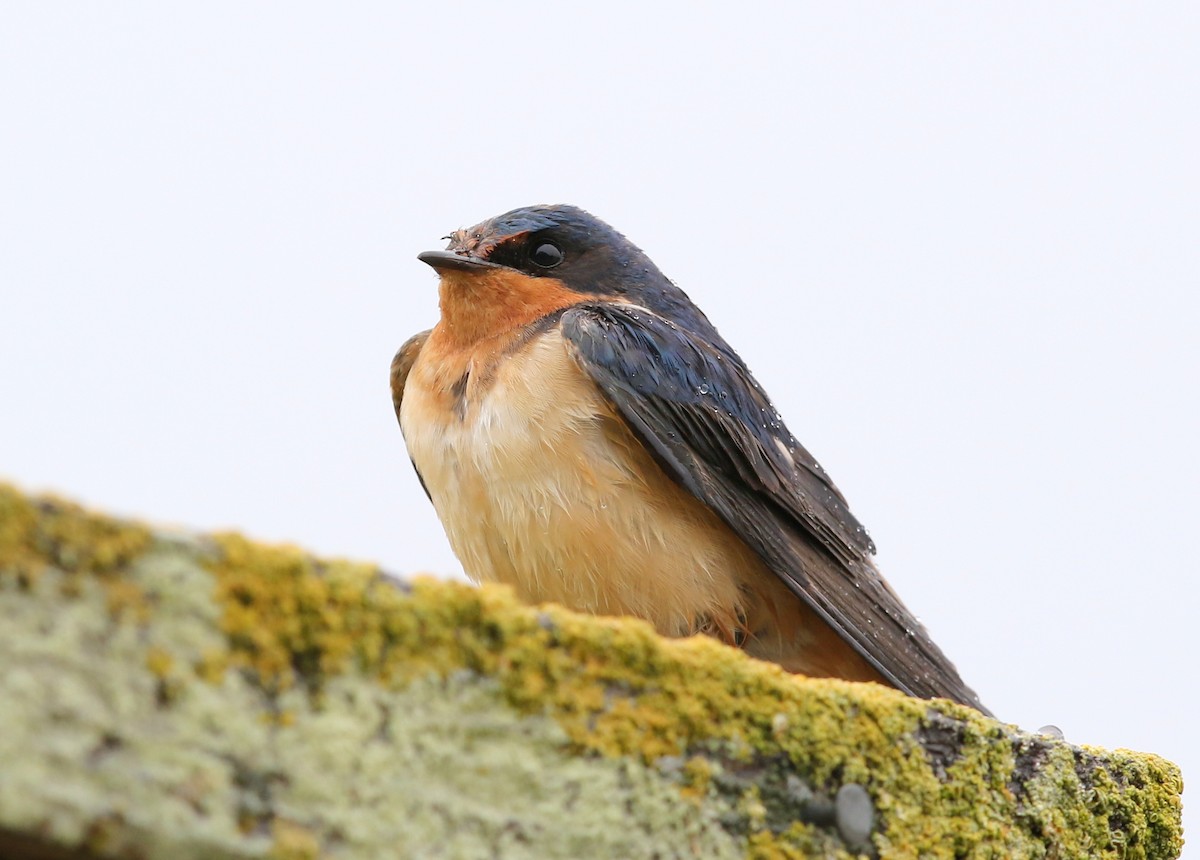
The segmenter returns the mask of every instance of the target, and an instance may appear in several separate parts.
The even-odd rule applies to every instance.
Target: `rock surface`
[[[664,641],[641,622],[579,616],[555,607],[524,608],[504,590],[426,581],[401,583],[369,565],[316,559],[294,548],[260,546],[233,534],[204,537],[165,533],[91,514],[62,501],[30,498],[0,486],[0,857],[81,858],[611,858],[836,857],[1173,858],[1181,851],[1179,770],[1155,755],[1072,746],[1052,737],[1027,734],[952,703],[917,701],[878,686],[793,677],[707,639]]]

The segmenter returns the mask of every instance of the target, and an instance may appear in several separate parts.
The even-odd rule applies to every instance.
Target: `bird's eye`
[[[530,256],[531,261],[536,265],[543,268],[552,268],[561,263],[563,259],[563,255],[561,251],[556,245],[549,243],[542,243],[533,250]]]

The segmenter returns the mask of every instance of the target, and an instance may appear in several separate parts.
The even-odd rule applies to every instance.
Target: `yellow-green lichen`
[[[92,514],[69,502],[51,498],[29,499],[9,485],[0,484],[0,573],[27,585],[50,566],[81,576],[94,575],[105,577],[122,569],[149,546],[152,535],[143,527]]]
[[[63,607],[53,570],[30,589],[0,591],[0,716],[7,730],[0,736],[0,831],[18,831],[91,853],[177,860],[244,857],[370,860],[385,856],[560,858],[738,857],[738,840],[722,828],[719,808],[684,800],[671,780],[636,762],[576,756],[562,730],[546,716],[523,716],[506,706],[498,682],[475,673],[427,674],[401,686],[380,685],[352,672],[328,675],[318,697],[300,684],[268,694],[249,673],[231,671],[216,685],[188,675],[188,655],[207,646],[206,638],[187,628],[206,610],[195,569],[164,553],[140,563],[136,575],[151,592],[163,582],[165,566],[180,589],[148,625],[110,617],[100,588],[88,584]],[[165,700],[157,692],[163,671],[179,685],[178,694]],[[261,719],[281,711],[293,715],[291,720]]]
[[[883,687],[795,678],[705,638],[667,642],[638,621],[584,617],[554,607],[526,608],[501,589],[422,581],[404,587],[367,565],[318,561],[294,548],[261,546],[231,534],[188,545],[147,547],[149,540],[114,539],[126,526],[71,526],[86,513],[52,504],[42,509],[16,496],[0,498],[0,511],[15,511],[19,526],[0,523],[0,576],[82,560],[110,595],[116,582],[135,590],[150,614],[116,611],[106,597],[107,618],[142,628],[147,652],[140,658],[158,707],[179,710],[240,684],[261,704],[236,712],[273,737],[311,744],[313,720],[334,708],[347,683],[373,683],[379,696],[404,697],[436,678],[487,688],[522,720],[550,720],[574,760],[622,763],[625,779],[665,780],[677,801],[714,820],[753,857],[845,856],[833,826],[804,816],[804,792],[827,803],[839,786],[852,781],[866,787],[877,809],[875,847],[881,857],[959,857],[980,853],[1008,857],[1173,857],[1180,851],[1178,770],[1155,756],[1087,751],[1022,734],[954,703],[915,701]],[[286,818],[309,832],[311,818],[253,799],[269,791],[250,778],[238,792],[238,824],[248,835]],[[99,553],[50,551],[58,543],[29,534],[96,534],[111,547]],[[37,524],[42,516],[60,519],[51,530]],[[169,632],[161,629],[168,610],[176,611]],[[485,749],[477,739],[467,761]]]
[[[273,841],[270,856],[274,860],[317,860],[321,852],[320,841],[311,830],[284,819],[275,819],[272,828]]]
[[[220,624],[229,641],[231,664],[252,671],[262,686],[279,691],[303,682],[316,691],[325,677],[352,667],[381,670],[385,662],[385,647],[388,637],[388,616],[400,608],[401,595],[381,583],[373,567],[341,561],[319,563],[297,549],[288,547],[260,547],[237,535],[220,535],[213,540],[219,551],[206,560],[216,579],[216,595],[223,612]]]
[[[851,860],[855,855],[848,851],[835,836],[828,831],[802,822],[795,822],[779,835],[764,830],[748,837],[747,860],[805,860],[816,857],[831,860]]]
[[[707,639],[665,642],[639,621],[586,618],[549,606],[536,611],[518,604],[505,590],[420,581],[407,596],[372,570],[333,564],[324,568],[299,551],[258,546],[235,537],[224,537],[224,558],[214,566],[222,585],[227,627],[236,650],[263,678],[286,687],[300,677],[318,689],[323,678],[352,666],[399,683],[430,670],[445,674],[464,667],[499,680],[508,701],[524,713],[551,713],[580,751],[615,757],[632,755],[649,764],[661,757],[711,750],[714,758],[781,761],[819,789],[832,791],[843,782],[861,782],[874,797],[884,824],[877,843],[901,857],[910,845],[933,846],[931,856],[954,856],[984,845],[1003,846],[1009,857],[1040,856],[1043,834],[1054,834],[1068,856],[1158,857],[1172,850],[1178,809],[1165,793],[1152,798],[1134,791],[1108,792],[1102,804],[1092,800],[1106,780],[1084,785],[1074,773],[1051,769],[1036,778],[1036,802],[1020,802],[1010,786],[1017,763],[1010,730],[962,706],[922,702],[878,686],[796,679]],[[941,720],[953,726],[959,751],[952,761],[935,767],[920,740],[922,731]],[[1153,757],[1129,757],[1120,764],[1159,789],[1171,783],[1170,766]],[[773,838],[785,845],[790,838],[786,829]]]

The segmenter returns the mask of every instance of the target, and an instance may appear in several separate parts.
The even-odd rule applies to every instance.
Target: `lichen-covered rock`
[[[233,535],[195,538],[108,520],[59,501],[31,499],[0,487],[0,857],[277,858],[595,858],[848,857],[859,851],[885,858],[1172,858],[1180,852],[1180,773],[1157,756],[1083,748],[1021,732],[952,703],[917,701],[878,686],[793,677],[707,639],[667,641],[637,621],[589,618],[552,607],[524,608],[504,590],[425,581],[404,584],[367,565],[317,560],[296,549],[260,546]]]

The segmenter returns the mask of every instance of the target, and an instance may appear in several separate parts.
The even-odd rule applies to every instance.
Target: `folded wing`
[[[790,587],[898,688],[918,697],[947,697],[986,712],[949,661],[874,568],[871,558],[875,547],[824,470],[792,436],[771,403],[739,358],[714,332],[702,337],[637,306],[606,303],[575,306],[562,315],[563,336],[580,366],[592,378],[669,475],[718,514]]]

